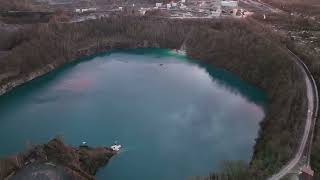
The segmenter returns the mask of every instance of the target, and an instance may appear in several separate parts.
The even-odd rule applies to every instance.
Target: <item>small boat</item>
[[[117,152],[120,151],[120,150],[122,146],[117,144],[115,144],[111,146],[111,148],[112,150]]]

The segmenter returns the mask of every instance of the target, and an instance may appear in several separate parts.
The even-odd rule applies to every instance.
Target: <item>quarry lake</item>
[[[170,180],[185,179],[190,176],[205,175],[214,170],[218,170],[222,160],[243,160],[248,162],[252,155],[255,139],[258,135],[259,125],[265,114],[266,98],[264,93],[232,74],[217,68],[205,66],[167,49],[137,49],[133,50],[116,50],[80,60],[75,63],[67,65],[44,76],[36,79],[0,97],[0,138],[1,144],[0,155],[3,156],[23,150],[28,142],[35,143],[44,143],[56,135],[62,135],[66,143],[78,146],[85,140],[90,146],[103,145],[112,145],[115,140],[124,146],[122,152],[111,160],[108,165],[99,170],[97,176],[97,180],[127,180],[135,179]]]

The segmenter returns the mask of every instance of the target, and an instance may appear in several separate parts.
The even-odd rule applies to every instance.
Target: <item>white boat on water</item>
[[[120,150],[122,146],[117,144],[115,144],[111,146],[111,148],[112,150],[117,152],[120,151]]]

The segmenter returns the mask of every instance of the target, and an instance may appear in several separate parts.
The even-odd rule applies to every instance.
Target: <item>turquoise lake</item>
[[[133,50],[117,50],[83,59],[63,67],[23,85],[0,97],[0,156],[16,153],[24,149],[27,143],[44,143],[56,135],[62,135],[66,143],[78,146],[85,140],[90,146],[105,145],[110,145],[117,141],[124,146],[122,152],[111,160],[108,165],[99,170],[97,176],[97,180],[148,180],[173,180],[186,179],[191,176],[206,175],[214,170],[218,170],[223,160],[243,160],[249,162],[252,155],[254,144],[258,134],[259,124],[265,115],[266,99],[264,92],[241,80],[236,76],[223,70],[212,67],[205,66],[167,49],[137,49]]]

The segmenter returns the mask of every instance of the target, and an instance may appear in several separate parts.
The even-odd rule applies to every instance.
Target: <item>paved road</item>
[[[293,168],[297,166],[301,159],[302,159],[305,155],[307,159],[309,164],[310,155],[310,151],[312,146],[312,142],[308,144],[308,140],[312,140],[315,123],[318,111],[318,93],[316,84],[312,75],[306,66],[300,58],[288,49],[284,49],[280,46],[278,47],[288,52],[291,56],[295,57],[295,62],[300,69],[304,76],[306,86],[308,102],[308,110],[306,113],[306,117],[304,130],[303,135],[296,154],[293,159],[292,159],[277,173],[268,178],[268,180],[277,180],[282,178],[289,173]],[[272,6],[252,0],[241,0],[241,2],[244,2],[254,7],[259,8],[267,8],[267,11],[282,13],[286,13],[282,11],[272,7]],[[256,23],[261,25],[261,22],[254,22]]]
[[[303,157],[303,155],[307,145],[309,135],[311,134],[310,138],[311,137],[312,137],[314,126],[314,121],[317,114],[318,107],[317,106],[318,101],[317,88],[314,80],[306,65],[302,62],[302,60],[289,50],[287,51],[289,51],[291,55],[295,57],[295,61],[296,63],[303,73],[307,90],[308,105],[308,109],[307,113],[306,122],[302,139],[297,152],[294,158],[287,164],[276,174],[275,174],[268,179],[271,180],[276,180],[280,179],[289,173],[298,163]]]

